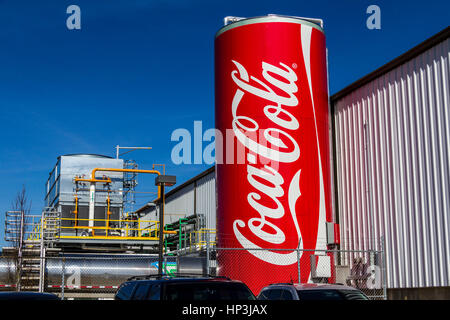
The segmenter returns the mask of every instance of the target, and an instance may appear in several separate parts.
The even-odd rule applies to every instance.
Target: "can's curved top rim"
[[[314,23],[301,18],[291,17],[286,16],[268,15],[270,16],[265,16],[246,18],[230,24],[226,25],[219,29],[215,35],[215,39],[216,38],[225,32],[231,29],[242,26],[247,25],[261,23],[280,22],[284,22],[307,25],[317,29],[324,34],[322,27]]]

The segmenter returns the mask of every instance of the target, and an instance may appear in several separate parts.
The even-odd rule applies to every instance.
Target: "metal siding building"
[[[216,229],[216,214],[215,191],[215,175],[214,166],[166,193],[165,202],[165,224],[173,223],[184,217],[193,215],[202,216],[203,228]],[[138,210],[141,214],[145,214],[141,220],[158,220],[155,207],[145,206]]]
[[[200,178],[196,182],[196,213],[205,215],[205,228],[210,229],[216,229],[216,206],[215,170]]]
[[[194,214],[194,199],[195,193],[193,184],[188,184],[190,185],[185,186],[175,193],[167,194],[166,198],[165,209],[165,223],[171,223],[176,221],[181,218]]]
[[[388,288],[442,287],[450,285],[450,155],[449,76],[450,72],[449,27],[447,29],[335,95],[331,98],[334,118],[334,130],[337,207],[339,218],[342,249],[369,249],[373,242],[378,250],[380,237],[386,243]]]

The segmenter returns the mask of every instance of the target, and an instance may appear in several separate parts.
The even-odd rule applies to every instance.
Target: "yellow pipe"
[[[162,166],[163,168],[163,173],[165,176],[165,164],[153,164],[152,167],[153,171],[156,165],[157,166]]]
[[[76,215],[78,212],[78,199],[77,195],[74,196],[75,204],[75,210],[71,212],[74,213]]]
[[[75,215],[75,228],[77,225],[77,221],[78,205],[78,199],[77,195],[73,196],[75,197],[75,210],[73,212]]]
[[[108,193],[107,200],[107,215],[109,219],[109,215],[111,214],[110,207],[110,197]]]
[[[95,179],[95,175],[97,171],[101,171],[120,172],[124,172],[143,173],[150,173],[154,174],[161,175],[159,171],[155,170],[150,170],[134,169],[130,169],[110,168],[95,168],[92,170],[91,177],[93,179]]]
[[[175,230],[163,230],[164,234],[177,234],[177,231]]]
[[[130,169],[110,168],[94,168],[92,171],[91,176],[91,180],[96,180],[95,176],[97,171],[119,172],[123,172],[140,173],[147,173],[161,175],[159,171],[155,170],[150,170],[134,169]],[[158,200],[159,200],[161,196],[160,191],[160,186],[158,186]]]
[[[108,191],[107,202],[107,215],[106,228],[107,226],[106,232],[106,236],[108,236],[109,223],[110,213],[111,215],[110,206],[110,198],[109,193]]]
[[[110,168],[95,168],[92,170],[90,182],[100,182],[103,180],[97,180],[95,177],[97,171],[118,172],[122,172],[141,173],[147,173],[161,175],[160,171],[154,170],[150,170],[134,169],[130,169]],[[158,186],[158,199],[156,200],[160,200],[161,196],[161,188],[162,187]],[[167,233],[168,234],[176,233],[176,231],[174,232],[168,232],[165,230],[163,230],[163,234]],[[83,179],[79,179],[80,182]],[[108,177],[109,181],[112,181],[109,179]],[[88,180],[90,179],[85,179]]]

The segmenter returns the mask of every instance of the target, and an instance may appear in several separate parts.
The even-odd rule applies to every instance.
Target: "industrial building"
[[[335,153],[336,195],[336,206],[341,232],[342,247],[348,249],[361,249],[379,245],[380,240],[384,242],[387,256],[387,283],[392,295],[399,298],[450,297],[450,144],[450,116],[449,112],[450,90],[450,40],[450,27],[442,31],[394,60],[344,89],[331,97]]]
[[[167,242],[173,242],[170,249],[190,248],[192,244],[215,245],[216,218],[215,175],[214,166],[197,175],[166,193],[165,198],[165,209],[164,214],[166,227],[173,230],[181,230],[178,234],[168,238]],[[135,211],[140,216],[143,221],[150,221],[158,219],[158,212],[156,207],[150,203]]]
[[[450,68],[449,27],[404,54],[357,81],[331,97],[331,105],[335,186],[335,215],[340,227],[340,248],[347,250],[380,250],[382,245],[386,253],[388,295],[392,298],[450,298],[450,148],[450,116],[449,111],[450,91],[449,74]],[[202,218],[201,227],[215,229],[215,176],[213,167],[167,193],[167,213],[171,222],[176,222],[186,216]],[[156,219],[156,213],[153,208],[145,206],[138,210],[147,219]]]
[[[340,248],[347,250],[382,250],[386,253],[387,289],[390,298],[450,298],[450,117],[449,112],[450,90],[449,76],[450,72],[449,27],[438,34],[332,96],[331,105],[334,176],[334,215],[339,226]],[[158,271],[154,266],[159,246],[159,196],[141,208],[128,212],[124,209],[127,197],[136,185],[137,164],[120,159],[99,155],[77,154],[60,156],[50,173],[45,188],[45,208],[36,223],[35,235],[25,239],[20,260],[0,260],[0,278],[2,283],[10,283],[14,272],[26,272],[35,282],[19,283],[24,289],[44,291],[61,281],[60,276],[65,272],[61,261],[53,258],[75,256],[66,267],[79,266],[87,275],[83,284],[116,285],[130,276],[146,274]],[[216,244],[216,190],[215,167],[212,167],[164,194],[164,242],[165,252],[180,270],[203,273],[207,267],[208,274],[216,267],[213,258],[204,265],[204,252]],[[86,264],[86,256],[106,254],[111,263],[90,261],[91,265]],[[10,221],[7,215],[5,235],[14,237],[18,234],[7,230],[18,221],[12,212]],[[127,269],[135,273],[118,274],[117,270]],[[153,174],[156,170],[140,170]],[[130,258],[120,263],[122,257]]]
[[[198,250],[191,246],[191,256],[180,257],[173,255],[162,257],[160,242],[160,222],[156,220],[146,220],[137,212],[126,211],[125,206],[136,185],[136,174],[152,174],[156,176],[155,182],[169,176],[162,175],[156,170],[138,169],[135,162],[101,155],[87,154],[70,154],[58,157],[45,185],[45,207],[39,216],[25,216],[23,212],[13,211],[6,212],[5,227],[5,240],[10,241],[12,246],[3,248],[0,260],[0,290],[15,288],[21,291],[55,292],[66,297],[79,298],[111,298],[119,285],[130,277],[158,274],[161,261],[162,272],[172,272],[196,274],[204,274],[206,265]],[[152,203],[152,208],[159,212],[162,199],[158,197]],[[175,235],[175,231],[165,231],[166,236]],[[158,196],[161,192],[158,186]]]

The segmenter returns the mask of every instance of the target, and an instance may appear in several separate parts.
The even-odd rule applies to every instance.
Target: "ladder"
[[[22,211],[7,211],[5,215],[5,240],[14,243],[10,253],[15,256],[16,266],[16,285],[17,291],[35,291],[44,292],[45,280],[45,266],[47,249],[54,247],[54,243],[59,239],[60,229],[60,223],[59,214],[57,210],[53,208],[45,208],[40,216],[28,215]]]
[[[18,291],[39,291],[40,274],[41,268],[40,247],[40,243],[33,240],[26,240],[23,242],[24,246],[21,250],[18,261],[18,280],[17,287]]]
[[[42,217],[40,223],[39,255],[39,279],[38,288],[39,292],[45,292],[45,279],[46,259],[46,255],[48,248],[53,248],[54,242],[59,239],[60,225],[59,213],[53,208],[45,208],[42,214]]]

